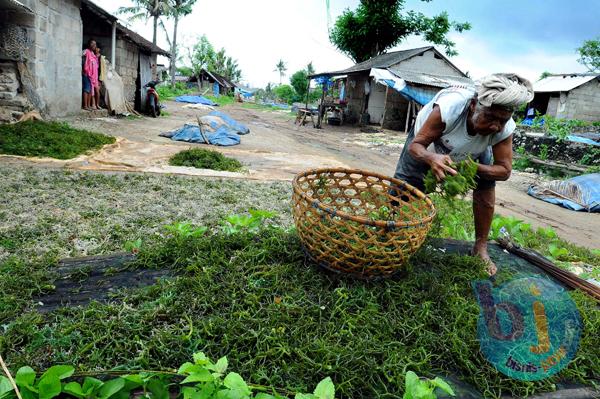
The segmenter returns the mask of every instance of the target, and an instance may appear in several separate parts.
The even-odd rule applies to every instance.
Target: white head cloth
[[[528,80],[516,74],[510,73],[497,73],[485,77],[480,80],[478,84],[478,101],[483,105],[487,107],[494,105],[505,107],[510,109],[514,109],[525,103],[529,102],[534,98],[534,93],[532,83]]]

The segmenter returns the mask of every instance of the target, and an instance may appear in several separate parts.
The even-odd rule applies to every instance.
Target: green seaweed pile
[[[466,160],[454,163],[450,167],[459,172],[455,175],[446,174],[445,180],[438,182],[431,169],[427,173],[424,180],[425,188],[426,193],[432,193],[439,190],[443,196],[451,198],[458,196],[463,196],[476,187],[476,183],[477,163],[469,158]]]

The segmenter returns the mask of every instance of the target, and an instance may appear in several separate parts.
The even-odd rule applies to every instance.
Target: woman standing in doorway
[[[86,110],[99,109],[95,103],[95,93],[99,85],[98,78],[98,59],[95,53],[96,45],[96,41],[90,38],[87,49],[83,53],[82,84],[83,82],[83,108]]]
[[[101,50],[100,46],[96,43],[96,48],[94,52],[98,60],[98,85],[95,89],[95,104],[97,108],[101,108],[101,103],[100,101],[103,90],[102,86],[104,81],[106,78],[106,62],[105,57],[101,54]]]

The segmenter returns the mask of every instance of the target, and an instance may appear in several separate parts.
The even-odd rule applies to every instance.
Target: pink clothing
[[[91,83],[92,89],[91,94],[94,95],[97,88],[99,88],[98,71],[98,59],[96,55],[90,50],[86,49],[84,53],[85,59],[84,67],[84,71],[85,75],[89,77]]]

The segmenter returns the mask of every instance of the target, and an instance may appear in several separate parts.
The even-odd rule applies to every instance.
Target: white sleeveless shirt
[[[451,87],[437,93],[433,100],[426,104],[418,114],[415,124],[415,134],[418,134],[423,125],[433,110],[435,103],[439,106],[442,121],[446,126],[441,138],[432,143],[427,150],[440,154],[448,155],[456,162],[461,161],[469,157],[476,159],[490,147],[508,138],[514,131],[516,124],[512,118],[506,123],[503,130],[493,135],[485,136],[477,134],[473,136],[469,135],[467,129],[467,116],[470,103],[475,94],[473,90]]]

